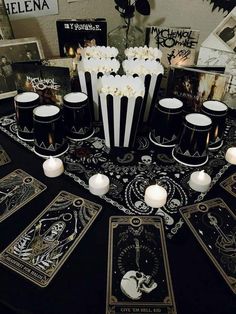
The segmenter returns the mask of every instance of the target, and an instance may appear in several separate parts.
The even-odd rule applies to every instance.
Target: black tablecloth
[[[108,238],[108,228],[109,216],[123,214],[116,208],[90,193],[66,175],[51,179],[44,176],[42,166],[43,160],[4,134],[0,131],[0,142],[11,158],[12,162],[0,167],[0,178],[17,169],[22,169],[31,174],[47,186],[45,191],[5,220],[0,225],[0,252],[17,237],[17,236],[52,200],[62,189],[103,205],[102,211],[84,237],[69,257],[47,288],[40,288],[4,266],[0,264],[0,276],[1,280],[0,291],[0,313],[62,314],[66,313],[75,314],[100,314],[105,313],[106,295]],[[201,314],[205,313],[224,314],[231,314],[236,313],[236,298],[214,265],[202,249],[189,229],[185,224],[178,234],[172,239],[167,241],[167,245],[170,267],[177,310],[178,314]],[[235,199],[216,184],[204,200],[220,197],[234,210]],[[0,105],[0,116],[13,112],[12,100],[1,100]],[[224,174],[220,180],[222,181],[236,170],[236,166],[231,166]]]

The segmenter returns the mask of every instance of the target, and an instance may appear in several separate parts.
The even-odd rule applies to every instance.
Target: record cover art
[[[151,47],[155,47],[161,50],[163,54],[162,56],[161,63],[166,67],[174,65],[180,65],[184,66],[193,65],[195,61],[195,54],[199,38],[200,30],[192,30],[188,28],[170,27],[164,27],[150,26],[146,28],[146,33],[145,44]]]
[[[40,95],[40,104],[52,104],[61,106],[63,103],[63,96],[71,91],[70,78],[70,73],[69,68],[39,65],[34,63],[35,64],[21,63],[14,63],[13,68],[15,76],[16,86],[18,92],[30,91],[34,91]]]

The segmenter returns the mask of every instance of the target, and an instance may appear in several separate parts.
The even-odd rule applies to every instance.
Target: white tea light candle
[[[100,174],[96,174],[91,177],[90,176],[89,183],[89,190],[92,194],[100,196],[106,194],[109,190],[110,181],[108,177],[106,175]]]
[[[167,191],[162,187],[157,184],[156,184],[148,187],[145,191],[145,193],[144,200],[147,205],[154,208],[158,208],[163,206],[166,204],[167,196]]]
[[[236,165],[236,147],[230,147],[226,152],[225,157],[226,161],[230,163],[231,164]]]
[[[64,172],[64,168],[62,160],[58,158],[55,158],[51,156],[45,162],[44,160],[43,167],[44,174],[48,177],[55,177],[59,176]]]
[[[206,173],[205,173],[203,169],[202,171],[196,171],[192,173],[190,177],[189,186],[194,190],[198,192],[204,192],[208,191],[209,188],[211,183],[211,177]]]

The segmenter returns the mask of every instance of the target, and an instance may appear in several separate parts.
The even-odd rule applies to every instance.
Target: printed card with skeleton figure
[[[162,218],[151,216],[147,217],[141,216],[119,216],[110,218],[109,233],[108,264],[107,291],[107,307],[106,314],[125,313],[176,313],[175,303],[173,294],[165,240]]]
[[[33,177],[27,173],[20,169],[17,169],[1,179],[0,180],[0,222],[2,221],[15,212],[46,189],[46,186]]]
[[[217,198],[208,201],[184,207],[180,209],[181,213],[194,235],[210,258],[234,293],[236,293],[236,217],[235,212],[231,211],[229,207],[224,202],[221,198]]]
[[[0,262],[17,272],[41,287],[47,286],[84,235],[97,216],[101,209],[101,206],[65,191],[61,191],[57,196],[44,210],[0,255]]]
[[[235,173],[220,183],[220,186],[231,194],[235,197],[236,197],[236,173]]]

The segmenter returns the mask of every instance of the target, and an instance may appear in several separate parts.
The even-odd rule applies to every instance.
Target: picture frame
[[[8,98],[16,95],[17,91],[16,90],[14,74],[12,67],[12,63],[17,62],[27,62],[38,61],[44,58],[44,54],[42,46],[40,40],[35,37],[28,37],[30,38],[25,38],[9,40],[1,40],[0,43],[0,99]]]

